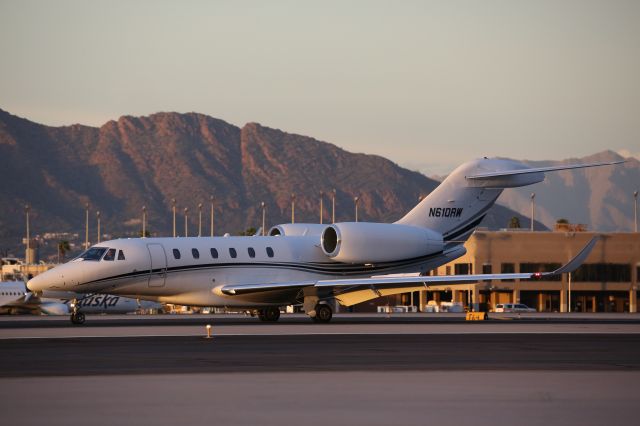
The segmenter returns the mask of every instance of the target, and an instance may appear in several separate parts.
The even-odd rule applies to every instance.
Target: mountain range
[[[544,182],[527,187],[505,191],[498,201],[501,204],[530,217],[531,194],[535,192],[535,218],[551,229],[558,219],[563,218],[572,223],[579,223],[587,225],[587,229],[605,232],[629,232],[634,230],[634,203],[633,192],[640,190],[640,161],[634,157],[625,158],[612,151],[604,151],[587,157],[567,159],[559,161],[521,161],[532,167],[541,167],[565,164],[624,161],[621,165],[548,173]]]
[[[32,234],[48,232],[74,232],[84,235],[85,203],[90,204],[90,239],[95,242],[96,212],[100,212],[102,232],[115,236],[137,235],[141,228],[142,206],[146,206],[147,228],[153,235],[164,236],[172,234],[172,199],[176,199],[178,234],[184,234],[184,207],[188,208],[189,235],[197,234],[198,204],[203,203],[203,235],[209,235],[209,199],[214,196],[216,236],[226,232],[235,233],[261,224],[261,201],[266,205],[267,226],[290,221],[292,194],[295,194],[295,221],[300,222],[318,222],[320,192],[324,191],[323,222],[331,221],[331,190],[336,189],[336,221],[354,220],[354,197],[359,197],[359,220],[394,222],[437,186],[438,182],[419,173],[408,170],[382,157],[348,152],[332,144],[251,123],[240,128],[219,119],[196,113],[159,113],[143,117],[123,116],[98,128],[80,125],[52,127],[36,123],[0,110],[0,176],[4,183],[0,192],[0,249],[19,251],[21,237],[25,235],[24,206],[29,204]],[[481,224],[493,229],[505,227],[512,216],[518,216],[523,226],[529,223],[528,212],[522,209],[522,196],[514,195],[505,202],[522,213],[518,213],[505,206],[496,205]],[[617,178],[608,185],[599,184],[588,208],[598,208],[596,195],[606,191],[605,199],[615,192],[610,189],[631,176],[611,171]],[[547,225],[556,214],[556,210],[540,208],[540,216]],[[592,185],[600,181],[585,174],[585,179],[575,179],[582,185]],[[634,168],[625,166],[627,173],[637,177],[637,163]],[[615,222],[618,210],[611,210],[607,217]],[[535,229],[546,229],[544,223],[537,223]],[[624,200],[620,199],[620,208],[624,209]],[[628,224],[621,219],[621,228]],[[565,177],[563,185],[570,185]]]

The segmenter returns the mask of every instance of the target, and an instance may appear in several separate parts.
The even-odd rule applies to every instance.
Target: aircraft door
[[[150,257],[150,269],[148,285],[150,287],[163,287],[165,284],[167,268],[167,260],[164,248],[161,244],[147,244]]]

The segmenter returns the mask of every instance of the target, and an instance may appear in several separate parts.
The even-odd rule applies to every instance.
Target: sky
[[[457,164],[480,156],[499,156],[535,160],[580,157],[608,149],[640,157],[640,2],[619,0],[349,1],[130,1],[0,0],[0,109],[47,125],[83,124],[97,126],[123,115],[148,115],[159,111],[200,112],[240,126],[250,121],[330,142],[350,151],[382,155],[403,166],[431,175],[447,173]]]

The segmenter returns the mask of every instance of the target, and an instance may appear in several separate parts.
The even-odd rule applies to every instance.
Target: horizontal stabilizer
[[[542,173],[552,171],[575,169],[601,166],[614,165],[624,163],[624,160],[609,162],[605,162],[582,164],[565,165],[545,167],[510,170],[498,171],[482,173],[466,176],[467,179],[479,179],[494,178],[498,177],[519,175],[535,173]]]

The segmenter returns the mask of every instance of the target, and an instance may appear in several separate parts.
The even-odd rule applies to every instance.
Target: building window
[[[192,255],[194,259],[199,259],[199,252],[196,248],[192,248],[191,253],[192,251]]]
[[[216,248],[211,248],[210,250],[211,256],[212,258],[217,259],[219,255],[218,256],[218,252]]]
[[[255,258],[256,253],[255,252],[254,248],[250,247],[248,249],[248,253],[250,258]]]
[[[125,260],[125,256],[123,251],[121,249],[118,254],[118,260]]]
[[[179,260],[181,257],[180,251],[179,250],[174,248],[173,251],[173,255],[176,260]]]
[[[482,274],[492,274],[492,266],[490,263],[486,263],[482,265]],[[485,282],[491,282],[490,278],[486,280],[483,281]]]
[[[472,264],[468,263],[456,263],[454,266],[454,274],[457,275],[467,275],[472,274]]]
[[[266,247],[266,251],[267,255],[269,258],[273,258],[274,256],[274,250],[270,247]]]
[[[574,281],[585,282],[631,282],[631,266],[626,264],[595,263],[597,264],[584,264],[571,274]]]
[[[237,252],[235,248],[229,248],[229,253],[231,257],[232,258],[236,258],[237,256]]]
[[[501,266],[501,273],[504,274],[508,274],[515,273],[515,265],[512,263],[502,263]],[[506,282],[510,281],[514,281],[511,279],[507,279],[505,280],[501,280]]]
[[[445,268],[445,275],[451,275],[451,266],[449,265],[448,264]]]

